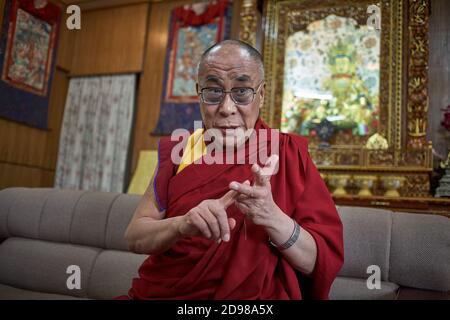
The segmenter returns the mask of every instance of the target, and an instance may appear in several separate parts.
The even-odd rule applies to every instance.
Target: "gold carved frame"
[[[360,24],[368,20],[367,6],[377,4],[381,11],[380,80],[380,122],[379,135],[368,143],[367,138],[349,143],[342,141],[334,141],[330,148],[319,148],[314,141],[310,141],[310,153],[321,173],[336,196],[343,195],[420,197],[429,195],[429,175],[432,170],[431,143],[426,140],[427,113],[428,104],[427,87],[428,33],[429,0],[383,0],[375,2],[368,0],[300,0],[294,1],[266,0],[264,11],[264,42],[263,51],[266,74],[266,94],[262,117],[273,127],[280,128],[284,72],[284,56],[286,40],[290,35],[311,23],[331,14],[355,18]],[[380,143],[387,142],[387,149],[379,147]]]

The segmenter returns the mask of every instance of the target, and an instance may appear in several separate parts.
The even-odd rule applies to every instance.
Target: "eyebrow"
[[[224,82],[221,79],[214,75],[207,75],[205,81],[208,82],[212,82],[218,84],[220,84]]]
[[[245,75],[240,75],[235,78],[234,80],[240,82],[251,82],[251,77],[247,75],[243,74]]]

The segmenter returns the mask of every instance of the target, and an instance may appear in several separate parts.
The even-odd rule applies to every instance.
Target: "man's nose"
[[[235,113],[237,109],[235,103],[231,98],[229,93],[226,93],[224,97],[222,102],[219,107],[219,112],[222,116],[226,117],[235,114]]]

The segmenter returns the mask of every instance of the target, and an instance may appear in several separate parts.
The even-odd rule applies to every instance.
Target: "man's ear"
[[[266,84],[265,82],[260,90],[260,103],[259,108],[262,108],[264,103],[265,91]]]

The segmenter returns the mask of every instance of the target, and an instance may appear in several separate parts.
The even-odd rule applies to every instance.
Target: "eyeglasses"
[[[221,88],[217,87],[210,87],[202,88],[199,94],[203,103],[213,105],[218,105],[224,100],[225,94],[230,93],[230,96],[234,103],[238,105],[246,105],[252,103],[255,95],[259,90],[263,82],[261,82],[258,86],[256,90],[250,87],[237,87],[233,88],[229,91],[225,91]]]

